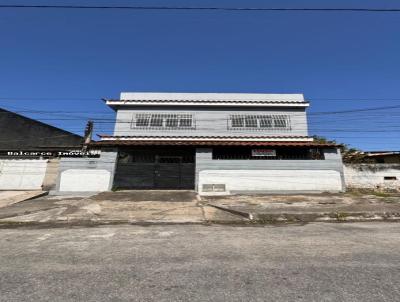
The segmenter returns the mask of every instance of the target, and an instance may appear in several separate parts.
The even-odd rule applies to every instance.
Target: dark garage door
[[[114,187],[118,189],[194,189],[194,177],[195,173],[194,150],[159,150],[133,150],[120,152],[119,160],[117,165],[117,169],[114,180]]]

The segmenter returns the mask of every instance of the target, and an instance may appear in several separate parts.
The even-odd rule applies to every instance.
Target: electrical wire
[[[286,8],[282,7],[198,7],[190,6],[192,7],[184,6],[120,6],[98,5],[33,5],[15,4],[9,5],[1,3],[0,8],[6,8],[29,9],[27,8],[36,9],[80,9],[113,10],[159,10],[190,11],[251,11],[288,12],[351,12],[374,13],[393,13],[400,12],[400,8],[362,8],[356,7],[350,8],[344,8],[336,7],[330,8],[312,7],[308,8],[300,7],[301,8],[289,7]]]

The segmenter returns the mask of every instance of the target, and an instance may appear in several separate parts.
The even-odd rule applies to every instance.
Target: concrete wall
[[[86,169],[69,169],[62,172],[60,182],[60,187],[59,191],[64,192],[68,191],[69,192],[85,191],[90,192],[105,191],[109,190],[109,187],[111,172],[104,169],[98,169],[94,170]]]
[[[318,192],[327,191],[336,192],[345,190],[343,172],[343,168],[340,151],[333,148],[323,150],[325,156],[325,160],[212,160],[212,149],[204,148],[198,148],[196,154],[196,186],[200,194],[205,195],[215,195],[235,193],[288,192]],[[225,184],[226,192],[206,192],[202,189],[204,184]]]
[[[224,108],[209,108],[189,106],[190,107],[175,107],[171,106],[165,107],[153,107],[136,107],[124,109],[119,109],[117,113],[117,121],[115,128],[114,135],[120,135],[124,136],[135,135],[163,136],[167,135],[180,136],[252,136],[267,136],[271,135],[282,136],[294,135],[301,136],[308,136],[306,113],[304,108],[269,108],[265,107],[257,108],[245,108],[240,107]],[[176,114],[185,113],[189,113],[193,114],[196,126],[196,129],[190,130],[167,130],[135,129],[132,123],[136,113],[172,113]],[[291,130],[256,130],[228,130],[229,115],[236,114],[277,115],[281,114],[290,116]]]
[[[37,159],[27,160],[20,159],[16,160],[9,160],[5,159],[0,161],[0,190],[41,190],[45,176],[46,172],[47,164],[47,160],[41,160]]]
[[[55,190],[57,185],[58,174],[60,158],[55,158],[53,159],[48,159],[45,175],[43,182],[42,188],[46,191]]]
[[[261,193],[322,192],[327,191],[336,192],[345,190],[342,164],[340,150],[333,148],[323,149],[325,160],[212,160],[212,148],[197,148],[196,153],[196,189],[202,195],[210,195],[244,193]],[[106,191],[112,188],[117,159],[117,149],[102,150],[101,158],[61,158],[59,169],[59,178],[57,188],[60,192],[99,191]],[[206,192],[203,187],[211,184],[224,185],[224,190],[220,192],[220,188],[213,192]]]
[[[346,185],[348,188],[381,190],[400,191],[400,164],[346,164],[344,167],[344,172]],[[396,180],[385,180],[385,177],[396,177]]]
[[[117,158],[117,151],[111,149],[109,150],[102,150],[100,158],[62,158],[60,162],[58,183],[57,186],[57,190],[61,192],[92,192],[107,191],[112,189],[113,180]]]
[[[200,172],[199,179],[199,188],[202,195],[216,195],[215,192],[206,192],[203,188],[203,184],[225,184],[226,193],[256,192],[272,192],[276,193],[285,192],[289,193],[293,192],[323,192],[325,191],[338,192],[342,190],[341,176],[339,172],[331,170],[206,170]]]

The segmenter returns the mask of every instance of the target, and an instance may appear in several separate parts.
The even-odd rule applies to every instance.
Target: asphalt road
[[[0,229],[0,301],[206,301],[400,301],[400,223],[381,223],[321,224],[256,227],[208,226],[122,226],[87,228],[19,229]]]

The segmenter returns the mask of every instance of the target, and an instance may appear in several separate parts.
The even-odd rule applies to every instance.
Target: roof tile
[[[329,143],[301,142],[283,142],[261,141],[194,141],[196,140],[190,141],[162,140],[133,140],[110,140],[104,141],[94,142],[89,145],[94,146],[159,146],[273,146],[296,147],[337,147],[337,144]]]

